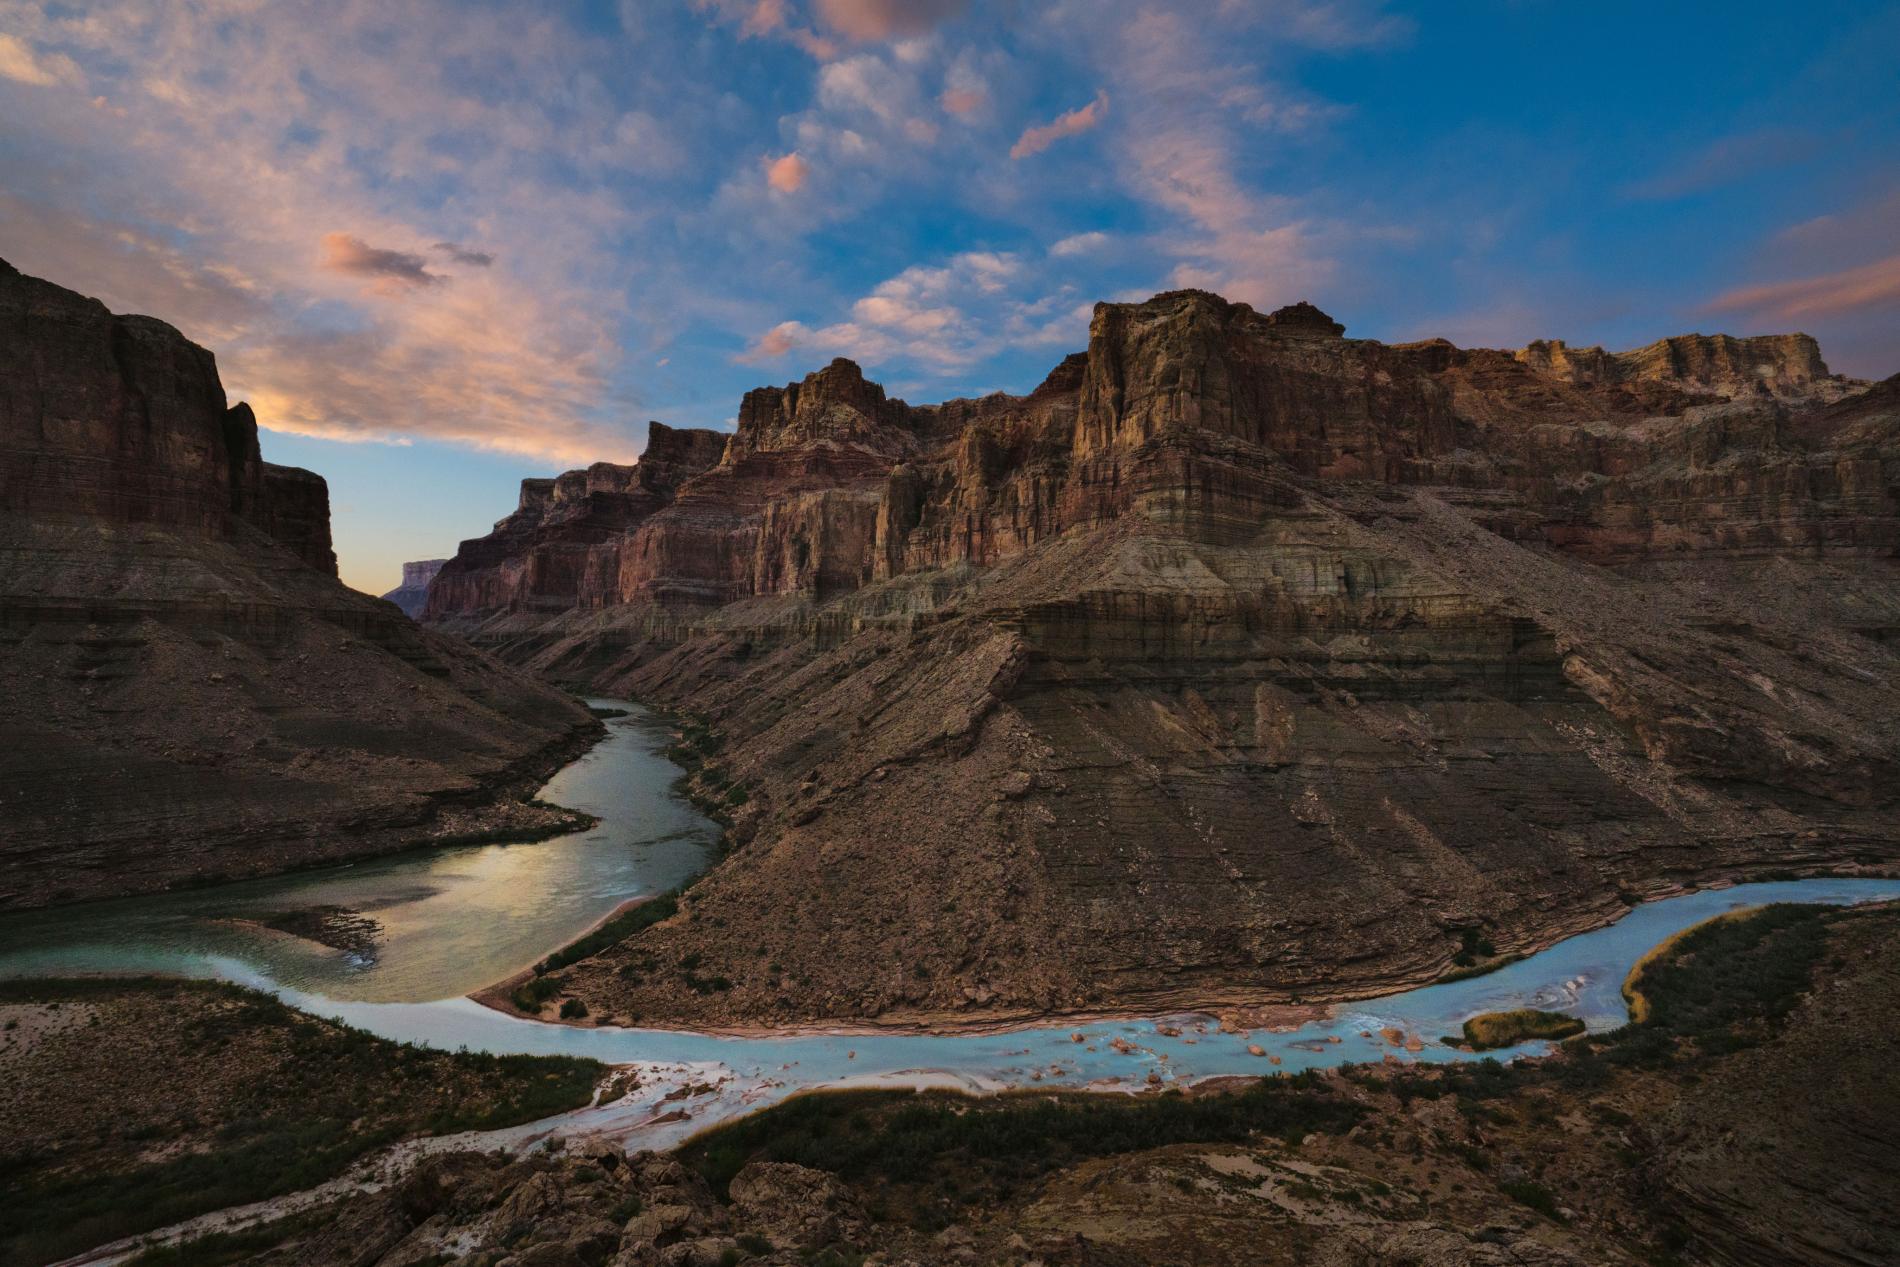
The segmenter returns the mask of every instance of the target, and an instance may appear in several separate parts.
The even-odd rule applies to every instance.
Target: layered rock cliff
[[[593,1014],[661,1019],[938,1019],[1370,993],[1436,977],[1483,945],[1517,951],[1613,917],[1639,896],[1752,870],[1894,864],[1900,677],[1891,635],[1900,620],[1900,414],[1893,382],[1873,388],[1829,375],[1808,340],[1672,340],[1585,373],[1513,352],[1354,340],[1310,304],[1266,314],[1191,290],[1097,309],[1087,352],[1066,360],[1031,394],[918,407],[890,399],[847,362],[747,397],[724,457],[614,543],[618,566],[562,613],[511,611],[460,626],[509,657],[576,684],[638,694],[697,714],[695,788],[728,807],[735,851],[693,890],[685,914],[571,971]]]
[[[404,613],[414,619],[421,617],[426,606],[428,587],[447,561],[445,559],[404,562],[401,585],[381,596],[386,600],[395,603]]]
[[[600,463],[550,479],[524,479],[516,511],[497,523],[491,536],[463,542],[456,555],[442,565],[431,584],[424,615],[439,620],[514,611],[557,612],[609,602],[618,590],[618,542],[670,502],[680,484],[718,463],[728,438],[717,431],[675,429],[652,421],[643,456],[634,467]]]
[[[532,789],[537,774],[591,732],[580,706],[465,645],[416,625],[336,580],[325,482],[310,472],[263,463],[249,406],[227,406],[213,356],[154,318],[129,316],[0,263],[0,734],[0,907],[104,895],[274,869],[486,830],[547,831],[562,815],[500,794]]]

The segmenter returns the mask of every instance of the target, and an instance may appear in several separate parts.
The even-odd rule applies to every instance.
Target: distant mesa
[[[446,559],[427,560],[403,563],[402,581],[399,587],[382,595],[383,599],[394,603],[414,620],[422,615],[427,599],[428,587],[447,561]]]

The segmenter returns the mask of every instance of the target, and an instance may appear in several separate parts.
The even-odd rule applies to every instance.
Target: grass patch
[[[1581,1020],[1563,1013],[1528,1008],[1482,1014],[1466,1020],[1463,1025],[1465,1043],[1476,1051],[1513,1046],[1524,1041],[1536,1039],[1560,1040],[1583,1033],[1586,1027]]]
[[[1364,1108],[1327,1092],[1318,1078],[1300,1075],[1267,1080],[1236,1093],[1189,1096],[1177,1093],[1135,1098],[1064,1094],[1021,1093],[976,1099],[945,1092],[878,1091],[806,1094],[699,1136],[682,1150],[682,1160],[699,1170],[718,1192],[753,1159],[792,1162],[836,1173],[848,1181],[909,1188],[924,1208],[952,1212],[973,1197],[1004,1198],[1029,1180],[1084,1159],[1184,1143],[1242,1142],[1268,1136],[1296,1140],[1311,1132],[1340,1133],[1360,1121]]]

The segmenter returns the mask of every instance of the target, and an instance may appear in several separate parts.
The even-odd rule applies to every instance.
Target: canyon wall
[[[263,462],[251,408],[227,403],[212,355],[160,320],[125,315],[0,262],[0,724],[0,907],[108,895],[274,870],[475,833],[549,831],[566,816],[518,799],[595,728],[581,706],[466,645],[417,625],[337,581],[325,481],[310,472]]]
[[[1311,304],[1264,314],[1199,291],[1097,308],[1088,345],[1032,392],[918,407],[890,398],[847,361],[746,397],[725,454],[636,526],[600,543],[567,609],[434,612],[488,647],[560,680],[680,706],[709,726],[692,786],[730,815],[732,854],[691,890],[687,913],[571,970],[570,983],[595,1015],[653,1020],[996,1020],[1055,1012],[1349,996],[1430,980],[1452,967],[1607,921],[1643,895],[1761,870],[1891,866],[1900,858],[1900,676],[1892,633],[1900,623],[1900,387],[1833,377],[1807,337],[1686,336],[1614,356],[1539,344],[1520,352],[1356,340]],[[501,533],[464,551],[495,551],[497,573],[532,551]],[[687,957],[730,987],[709,992],[660,967]]]
[[[719,463],[728,437],[710,430],[675,429],[653,421],[640,462],[630,467],[601,462],[551,479],[524,479],[516,511],[497,523],[490,536],[463,542],[456,555],[445,562],[430,585],[424,616],[436,620],[516,611],[556,612],[608,602],[617,590],[619,541],[670,503],[679,485]]]

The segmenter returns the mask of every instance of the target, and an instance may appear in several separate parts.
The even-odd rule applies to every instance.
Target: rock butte
[[[386,600],[395,603],[404,613],[413,619],[421,616],[426,603],[429,586],[447,561],[442,559],[407,562],[403,564],[402,582],[397,588],[381,596]]]
[[[427,620],[556,681],[675,706],[706,720],[722,744],[697,789],[730,805],[732,853],[693,889],[681,915],[567,972],[593,1017],[690,1024],[849,1018],[932,1022],[1386,992],[1443,974],[1478,940],[1506,955],[1609,920],[1637,897],[1751,871],[1893,863],[1900,852],[1894,804],[1900,613],[1900,378],[1870,386],[1830,375],[1810,337],[1683,336],[1621,355],[1543,342],[1515,352],[1355,340],[1311,304],[1264,315],[1200,291],[1096,307],[1089,343],[1029,394],[909,406],[839,359],[795,384],[747,393],[732,437],[655,428],[646,461],[525,483],[520,509],[448,562],[428,593]]]
[[[158,319],[113,315],[98,303],[0,264],[0,665],[0,908],[108,895],[248,874],[488,831],[548,832],[570,817],[517,799],[596,732],[580,705],[458,640],[420,628],[389,606],[337,581],[326,486],[319,475],[262,462],[251,408],[227,405],[213,356]]]

